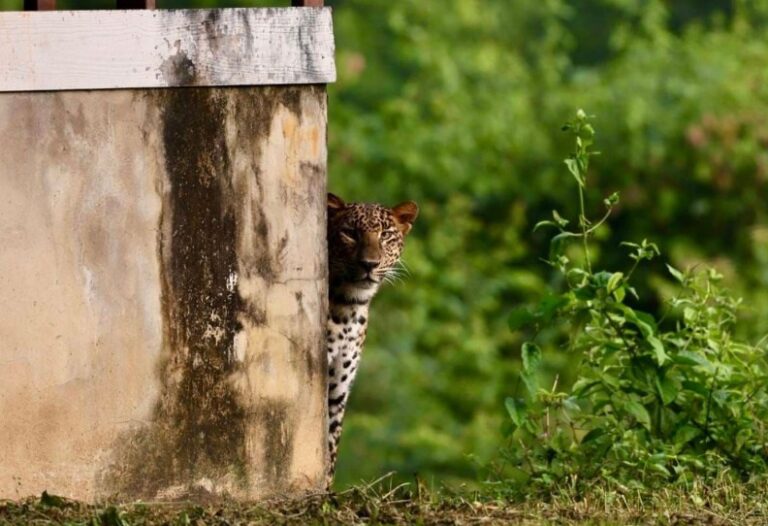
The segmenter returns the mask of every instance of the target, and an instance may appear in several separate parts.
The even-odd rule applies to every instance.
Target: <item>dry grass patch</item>
[[[277,499],[256,503],[240,503],[223,500],[201,505],[188,502],[161,503],[141,502],[117,505],[108,504],[90,505],[46,494],[20,501],[0,501],[0,525],[45,525],[60,524],[106,526],[174,525],[327,525],[356,524],[387,525],[391,524],[444,525],[515,524],[526,525],[627,525],[631,524],[654,525],[760,525],[768,523],[768,502],[765,484],[739,484],[720,482],[712,487],[697,483],[686,489],[667,490],[648,495],[613,489],[595,488],[589,495],[575,496],[566,489],[543,499],[534,499],[524,502],[511,502],[474,492],[430,491],[420,482],[396,485],[388,477],[370,484],[358,486],[337,494],[316,494],[297,499]]]

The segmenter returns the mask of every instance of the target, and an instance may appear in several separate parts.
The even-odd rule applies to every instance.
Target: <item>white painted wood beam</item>
[[[336,78],[331,8],[297,8],[259,9],[147,10],[20,12],[0,12],[0,92],[58,90],[257,85],[318,84],[334,82]]]

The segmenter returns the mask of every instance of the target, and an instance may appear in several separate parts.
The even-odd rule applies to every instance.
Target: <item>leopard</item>
[[[329,312],[327,323],[328,401],[328,458],[325,485],[328,492],[332,488],[345,411],[361,358],[366,337],[370,304],[383,283],[394,281],[402,271],[401,259],[405,238],[411,230],[419,212],[419,206],[413,201],[406,201],[390,208],[377,203],[348,203],[330,192],[327,198],[327,225],[329,288]]]

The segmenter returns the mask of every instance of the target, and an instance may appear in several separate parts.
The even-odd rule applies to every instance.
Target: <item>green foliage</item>
[[[549,247],[548,226],[529,234],[535,223],[556,208],[578,234],[578,205],[558,163],[566,138],[551,133],[574,106],[589,108],[601,133],[600,146],[612,155],[594,159],[584,197],[591,203],[622,188],[622,203],[613,203],[612,219],[595,232],[591,265],[624,270],[624,251],[605,251],[599,241],[609,235],[617,239],[653,238],[675,268],[714,266],[723,276],[723,283],[746,301],[735,331],[743,336],[768,333],[768,206],[768,142],[768,45],[764,37],[765,11],[759,2],[596,0],[580,2],[553,0],[446,0],[439,2],[333,1],[339,81],[329,87],[329,188],[350,200],[373,200],[393,204],[406,199],[417,199],[423,211],[407,241],[404,258],[411,275],[404,283],[383,290],[374,302],[366,351],[351,400],[341,446],[337,488],[392,470],[447,482],[476,480],[501,444],[506,413],[502,408],[523,367],[519,349],[526,335],[519,327],[532,315],[542,322],[537,341],[544,357],[536,379],[543,387],[557,376],[563,389],[573,384],[577,356],[562,349],[566,328],[545,322],[556,314],[558,296],[541,299],[542,291],[563,284],[558,269],[537,264]],[[674,279],[658,259],[639,265],[634,276],[639,301],[626,289],[634,309],[658,317],[674,292]],[[563,245],[566,255],[579,262],[579,238],[568,238]],[[527,313],[514,308],[532,304]]]
[[[549,489],[553,486],[612,482],[620,487],[647,488],[673,482],[690,482],[698,477],[715,478],[728,471],[743,479],[765,473],[768,463],[768,365],[766,349],[746,343],[732,334],[739,302],[720,289],[721,276],[714,269],[682,272],[668,265],[668,271],[678,284],[664,317],[639,310],[637,268],[660,255],[656,245],[645,240],[640,243],[621,243],[620,248],[629,249],[628,264],[624,270],[594,270],[591,242],[619,202],[616,193],[603,201],[607,211],[594,223],[586,216],[584,199],[594,130],[581,110],[574,121],[563,127],[575,135],[576,151],[564,161],[570,173],[575,178],[579,205],[578,229],[568,230],[568,222],[555,211],[554,220],[538,223],[558,231],[552,238],[553,249],[547,262],[563,276],[564,292],[549,297],[536,309],[519,309],[510,317],[513,328],[526,321],[537,334],[545,324],[560,323],[568,328],[564,348],[579,359],[574,383],[566,389],[558,389],[557,379],[551,389],[541,389],[538,383],[542,352],[533,341],[522,344],[521,388],[517,397],[505,400],[511,423],[508,446],[503,450],[504,464],[499,466],[514,490],[528,493],[535,489]],[[581,259],[572,259],[562,241],[580,243]]]

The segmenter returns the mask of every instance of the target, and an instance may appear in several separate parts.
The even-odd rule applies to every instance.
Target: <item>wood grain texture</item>
[[[16,12],[0,13],[0,92],[25,91],[199,86],[318,84],[336,81],[331,8],[308,9],[294,8],[249,9],[182,10],[62,11],[32,13]]]

